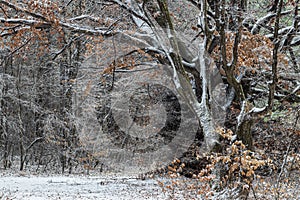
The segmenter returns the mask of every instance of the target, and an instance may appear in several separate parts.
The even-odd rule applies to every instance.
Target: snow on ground
[[[197,191],[189,191],[190,186],[196,186],[196,188],[201,188],[201,183],[192,179],[188,179],[181,177],[174,179],[166,178],[159,178],[142,180],[131,176],[117,175],[61,175],[35,175],[28,173],[5,172],[5,173],[0,172],[0,200],[48,200],[46,199],[54,200],[58,199],[67,200],[79,199],[86,200],[92,199],[107,200],[149,200],[153,199],[157,200],[174,199],[203,199],[201,195]],[[252,191],[248,199],[275,199],[277,195],[271,185],[276,182],[269,178],[262,182],[258,181],[254,183],[255,193],[255,197]],[[299,185],[286,184],[282,183],[280,191],[280,199],[300,199],[299,191]],[[175,189],[168,190],[166,185],[175,185]],[[164,188],[159,187],[163,182]],[[179,182],[176,186],[175,182]]]
[[[53,175],[55,176],[19,175],[2,175],[0,178],[0,199],[33,200],[56,199],[99,199],[112,200],[116,199],[121,200],[132,199],[167,199],[158,184],[156,180],[141,180],[131,177],[89,176],[71,175],[73,176]]]

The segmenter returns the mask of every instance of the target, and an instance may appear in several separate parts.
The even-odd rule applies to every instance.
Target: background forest
[[[274,199],[294,198],[299,187],[300,156],[298,147],[300,140],[300,29],[299,0],[271,0],[267,1],[245,0],[159,0],[155,1],[143,0],[63,0],[59,1],[37,0],[0,0],[0,168],[7,170],[14,168],[42,173],[48,171],[55,173],[80,173],[92,171],[101,172],[126,170],[144,177],[161,172],[174,178],[183,175],[202,184],[188,187],[183,183],[161,184],[167,191],[182,187],[193,191],[202,198],[228,199],[253,197],[259,199],[271,194]],[[126,165],[132,157],[131,152],[136,153],[131,168]],[[151,133],[155,129],[160,129],[157,134]],[[117,153],[123,158],[114,158]]]

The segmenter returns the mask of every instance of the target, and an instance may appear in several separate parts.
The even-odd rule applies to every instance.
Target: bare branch
[[[59,55],[65,51],[65,50],[71,46],[71,44],[72,44],[80,39],[85,35],[83,34],[81,34],[81,35],[71,40],[66,44],[65,43],[64,47],[55,53],[54,52],[55,56],[51,59],[54,60],[57,58],[58,54]]]
[[[23,12],[33,17],[40,19],[44,21],[48,21],[47,18],[46,18],[42,15],[38,13],[34,13],[29,11],[26,9],[24,9],[13,4],[6,1],[0,0],[0,4],[6,5],[7,6],[17,11]]]
[[[267,111],[269,111],[273,108],[274,98],[275,88],[278,81],[278,71],[277,67],[278,63],[278,53],[280,45],[279,38],[278,40],[279,32],[279,23],[281,15],[281,11],[283,3],[283,0],[280,0],[278,8],[276,15],[275,25],[274,36],[274,46],[273,53],[272,72],[272,82],[269,86],[269,95],[268,100]]]
[[[258,34],[260,30],[260,28],[264,26],[266,24],[272,19],[278,15],[275,13],[270,13],[265,16],[256,21],[256,22],[252,29],[251,28],[251,33],[254,34]],[[288,10],[283,12],[282,13],[281,11],[280,16],[284,16],[289,14],[294,10]]]
[[[108,2],[111,2],[118,5],[125,10],[134,16],[142,20],[149,25],[151,24],[144,15],[141,14],[137,12],[126,4],[121,1],[117,0],[108,0]]]
[[[10,53],[10,54],[6,56],[9,57],[10,57],[18,51],[25,46],[30,42],[32,38],[29,38],[26,42],[11,52]]]
[[[34,25],[50,25],[49,23],[41,22],[42,21],[33,20],[18,18],[7,19],[5,18],[0,18],[0,22],[2,23],[15,24],[21,24],[33,26]]]
[[[39,137],[37,138],[33,141],[30,143],[31,144],[27,146],[29,147],[26,147],[25,152],[27,152],[31,147],[32,149],[33,145],[44,140],[46,138],[42,137]]]
[[[118,33],[118,31],[104,30],[99,30],[94,28],[88,27],[80,26],[76,24],[73,24],[60,21],[56,23],[48,22],[44,22],[35,20],[21,19],[10,19],[0,18],[0,21],[1,23],[18,24],[28,25],[32,27],[39,28],[47,28],[54,27],[58,25],[78,33],[83,33],[89,35],[94,35],[111,36],[117,33]]]

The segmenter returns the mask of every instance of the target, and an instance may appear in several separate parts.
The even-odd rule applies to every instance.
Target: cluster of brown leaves
[[[223,174],[223,178],[222,183],[227,185],[233,183],[240,183],[244,184],[251,185],[252,182],[255,175],[255,171],[264,166],[268,165],[272,165],[272,160],[268,159],[270,158],[265,159],[261,159],[261,156],[247,149],[245,145],[240,141],[236,141],[228,147],[223,155],[214,155],[210,157],[214,166],[215,165],[220,162],[224,169]],[[232,140],[233,134],[232,130],[219,129],[218,131],[221,136],[222,137],[228,140]]]
[[[211,162],[197,174],[193,174],[193,180],[197,180],[199,184],[189,184],[190,189],[197,191],[197,195],[207,198],[213,193],[212,185],[216,184],[223,188],[235,188],[239,187],[243,189],[243,191],[248,190],[252,187],[252,183],[255,177],[259,177],[256,172],[258,170],[262,167],[267,166],[273,166],[272,161],[268,158],[263,158],[259,154],[246,149],[246,146],[240,141],[236,141],[231,144],[227,144],[227,147],[222,154],[218,153],[212,153],[205,158]],[[180,173],[185,166],[183,165],[176,165],[181,162],[174,159],[173,163],[176,167],[170,166],[168,168],[170,177],[177,178]],[[218,128],[217,131],[224,140],[231,140],[234,136],[232,131],[228,129]],[[166,187],[164,184],[164,189],[174,189],[179,183]],[[197,159],[203,159],[200,155]],[[217,176],[218,170],[220,174]]]
[[[211,182],[215,179],[215,176],[211,174],[212,165],[208,165],[205,169],[202,169],[200,173],[198,175],[194,174],[192,179],[184,179],[180,178],[180,174],[185,166],[185,164],[178,159],[174,159],[170,165],[168,167],[168,173],[167,173],[169,178],[172,178],[172,180],[167,182],[159,181],[158,180],[158,184],[162,189],[162,191],[166,194],[170,193],[172,194],[169,198],[174,199],[176,198],[172,196],[173,195],[177,192],[184,194],[186,200],[187,199],[209,199],[213,194],[211,186]]]
[[[62,12],[58,4],[52,1],[48,0],[40,1],[32,0],[27,3],[28,10],[33,13],[38,13],[45,17],[47,21],[52,22],[57,22],[59,21],[56,13],[54,12]]]
[[[12,16],[17,19],[21,18],[30,20],[34,18],[36,20],[41,22],[41,24],[47,22],[51,23],[51,28],[49,32],[45,29],[40,28],[38,23],[34,26],[18,25],[17,26],[10,24],[6,23],[4,27],[0,29],[3,33],[5,31],[6,38],[0,38],[1,48],[9,47],[10,51],[16,53],[16,57],[26,62],[29,56],[36,55],[36,59],[43,56],[43,54],[48,54],[50,49],[49,47],[50,43],[49,39],[51,35],[52,38],[57,37],[57,42],[62,42],[62,32],[61,28],[58,24],[59,20],[58,15],[60,13],[60,9],[58,4],[52,1],[38,1],[32,0],[18,5],[20,7],[16,7],[21,10],[17,15],[13,15],[16,11],[3,4],[3,7],[7,16]],[[34,17],[27,13],[35,13]],[[63,43],[59,46],[62,47]]]
[[[127,55],[123,57],[116,57],[116,59],[107,67],[103,70],[103,74],[107,74],[112,73],[114,69],[124,69],[131,70],[135,68],[135,67],[139,65],[144,61],[148,61],[150,62],[154,60],[151,55],[150,55],[141,49],[137,49],[137,50],[132,52],[132,54]]]
[[[270,70],[272,62],[272,53],[274,46],[272,41],[268,38],[262,35],[258,34],[253,35],[248,30],[242,30],[241,33],[241,38],[240,42],[238,46],[238,58],[235,71],[238,75],[240,67],[246,67],[250,69],[252,73],[256,73],[256,70],[262,70],[260,69]],[[231,32],[226,32],[226,58],[229,63],[233,58],[233,50],[235,37],[235,33]],[[221,60],[220,53],[220,48],[215,48],[211,56],[216,60]],[[279,54],[279,62],[282,64],[287,65],[287,60],[285,59],[283,54]]]
[[[174,159],[171,164],[172,165],[170,165],[166,168],[168,168],[168,175],[173,178],[178,177],[179,175],[180,172],[181,174],[183,167],[184,169],[185,165],[184,163],[180,163],[182,162],[178,159]]]

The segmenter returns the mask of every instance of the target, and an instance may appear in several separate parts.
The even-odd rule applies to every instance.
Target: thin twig
[[[289,153],[292,141],[293,140],[290,140],[287,150],[285,154],[284,160],[280,169],[280,172],[277,179],[275,188],[277,189],[277,194],[276,199],[279,199],[279,182],[283,173],[285,167],[287,162],[287,158]]]
[[[81,34],[81,35],[71,40],[66,44],[65,43],[64,47],[57,52],[56,51],[54,58],[53,56],[52,60],[55,60],[59,54],[60,55],[62,53],[68,48],[75,42],[80,39],[85,35],[83,34]]]
[[[13,51],[8,55],[10,57],[11,56],[25,46],[30,42],[32,38],[29,38],[25,43]]]
[[[252,189],[253,195],[255,200],[257,199],[255,191],[252,185],[250,185],[251,191]]]

